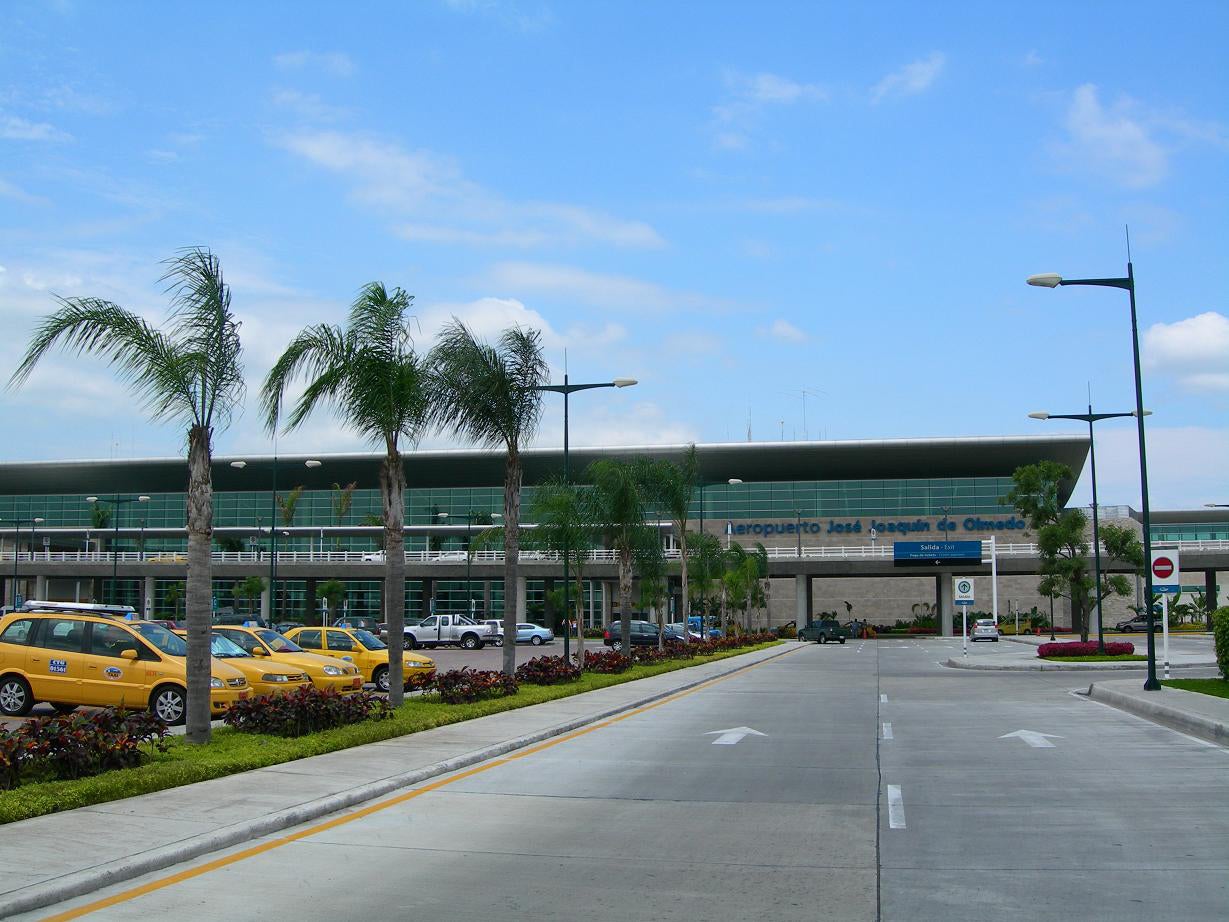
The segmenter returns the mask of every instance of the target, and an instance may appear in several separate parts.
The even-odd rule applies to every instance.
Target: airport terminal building
[[[1048,614],[1051,601],[1038,595],[1035,559],[1024,550],[1035,540],[1023,519],[1004,502],[1016,467],[1047,459],[1067,464],[1079,477],[1089,450],[1086,436],[1049,436],[698,444],[700,478],[689,527],[750,548],[761,542],[770,554],[769,605],[755,617],[769,627],[827,612],[886,624],[932,609],[950,613],[950,577],[956,573],[975,577],[978,611],[989,611],[996,596],[1000,618],[1035,607]],[[3,541],[4,604],[17,597],[126,602],[151,617],[173,617],[184,572],[186,462],[181,458],[0,463],[0,537]],[[259,604],[282,620],[305,620],[320,581],[338,579],[346,585],[344,608],[351,614],[379,615],[381,603],[379,454],[350,453],[312,456],[221,456],[214,459],[215,599],[221,606],[254,606],[234,598],[234,585],[246,576],[270,577],[270,540],[277,540],[275,597],[266,590]],[[502,564],[464,550],[502,512],[504,452],[489,450],[416,451],[405,456],[406,617],[471,608],[497,618],[503,611]],[[1155,540],[1229,541],[1229,509],[1152,513]],[[982,559],[919,570],[893,560],[896,542],[982,542]],[[518,588],[530,621],[554,620],[546,595],[563,574],[558,561],[526,560]],[[597,562],[585,575],[586,620],[598,626],[618,604],[614,567]],[[687,445],[572,448],[571,469],[578,480],[589,463],[601,457],[680,459]],[[525,450],[522,519],[531,525],[534,486],[563,473],[560,449]],[[1219,557],[1206,557],[1191,585],[1216,591]],[[1137,523],[1138,515],[1124,507],[1102,507],[1102,519]],[[1130,598],[1105,607],[1107,622],[1127,615]],[[1054,610],[1057,624],[1070,624],[1070,614],[1061,601]],[[1073,484],[1066,484],[1059,501],[1067,503]]]

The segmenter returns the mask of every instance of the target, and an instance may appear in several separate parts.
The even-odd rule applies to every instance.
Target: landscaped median
[[[367,720],[292,738],[225,728],[215,731],[211,744],[193,747],[179,738],[170,740],[164,751],[149,751],[145,764],[72,780],[27,781],[14,789],[0,792],[0,824],[148,793],[366,744],[616,685],[775,646],[782,641],[758,635],[746,646],[720,650],[688,658],[660,658],[654,650],[641,655],[657,661],[629,665],[621,671],[604,672],[586,671],[578,677],[559,678],[557,669],[547,669],[548,677],[559,684],[529,684],[529,680],[521,681],[513,693],[501,682],[500,697],[485,697],[490,689],[478,687],[478,699],[451,705],[434,694],[413,697],[384,719]],[[451,688],[474,686],[474,679],[449,679]],[[619,665],[606,654],[606,664]]]
[[[1112,662],[1145,660],[1146,656],[1134,654],[1134,645],[1129,642],[1105,642],[1104,653],[1100,653],[1097,642],[1087,642],[1075,641],[1044,643],[1038,646],[1037,657],[1048,660],[1057,660],[1065,662]]]

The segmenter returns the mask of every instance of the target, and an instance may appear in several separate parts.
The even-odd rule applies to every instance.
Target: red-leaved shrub
[[[576,666],[568,664],[562,656],[543,656],[531,659],[517,667],[515,677],[518,682],[530,684],[543,685],[561,684],[579,679],[582,671]]]
[[[1096,655],[1100,652],[1096,642],[1077,642],[1063,642],[1043,643],[1038,648],[1038,656],[1043,658],[1085,656]],[[1105,654],[1111,656],[1133,654],[1135,649],[1133,643],[1127,642],[1105,642]]]
[[[282,695],[259,696],[235,702],[224,714],[223,721],[238,730],[287,737],[296,737],[370,719],[389,719],[393,714],[386,700],[364,690],[343,696],[333,689],[319,689],[314,686],[306,686]]]
[[[600,650],[596,651],[586,651],[584,655],[584,669],[593,672],[607,674],[621,673],[632,665],[631,659],[614,650]]]
[[[155,750],[166,751],[167,726],[147,711],[126,712],[113,709],[103,709],[89,714],[77,712],[28,720],[12,731],[0,727],[0,788],[15,787],[24,776],[39,778],[49,775],[61,779],[80,778],[115,769],[133,767],[142,763],[146,753],[142,746],[150,743]]]
[[[452,704],[478,701],[482,699],[506,696],[516,694],[518,690],[517,678],[492,670],[474,670],[469,667],[436,674],[434,688],[443,702]]]

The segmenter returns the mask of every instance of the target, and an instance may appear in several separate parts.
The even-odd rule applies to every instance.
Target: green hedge
[[[1213,625],[1216,659],[1223,679],[1229,680],[1229,606],[1222,606],[1213,613]]]

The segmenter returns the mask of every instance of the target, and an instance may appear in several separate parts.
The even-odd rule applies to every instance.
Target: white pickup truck
[[[407,650],[419,647],[429,648],[439,646],[458,646],[464,649],[480,649],[488,642],[495,643],[497,638],[488,625],[476,622],[460,615],[431,615],[416,624],[406,625],[404,629],[404,645]]]

